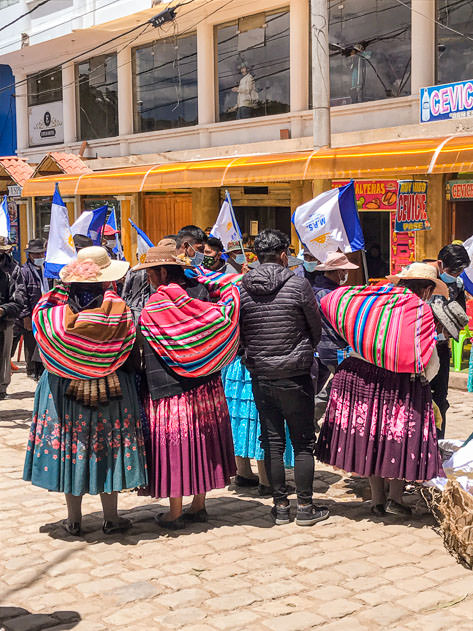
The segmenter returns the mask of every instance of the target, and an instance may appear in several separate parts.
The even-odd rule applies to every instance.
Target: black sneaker
[[[304,506],[298,505],[297,509],[296,520],[296,524],[300,526],[311,526],[318,522],[322,521],[327,519],[329,515],[329,511],[327,507],[323,506],[317,506],[313,504],[305,505]]]
[[[286,505],[276,505],[272,507],[271,511],[271,515],[276,525],[285,525],[290,523],[290,504]]]
[[[236,486],[241,487],[257,487],[259,484],[259,479],[258,477],[252,478],[248,478],[241,476],[237,474],[235,477],[234,482]]]

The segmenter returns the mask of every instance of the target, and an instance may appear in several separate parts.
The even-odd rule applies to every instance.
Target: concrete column
[[[309,0],[291,0],[290,5],[290,112],[297,112],[307,110],[309,106],[309,94],[308,90],[309,84]]]
[[[215,122],[215,66],[214,33],[213,26],[205,22],[201,22],[197,27],[197,65],[198,87],[198,119],[199,125],[203,125],[210,124]]]
[[[73,62],[62,65],[63,104],[64,144],[66,145],[76,142],[78,138],[76,115],[76,97],[75,74],[75,67]]]
[[[16,115],[17,137],[17,153],[21,154],[22,150],[27,149],[29,145],[29,122],[28,115],[27,94],[26,75],[19,72],[14,71],[15,83],[15,95]]]
[[[329,146],[331,142],[330,99],[329,49],[328,32],[328,0],[311,0],[312,63],[312,96],[313,118],[313,135],[314,149]]]
[[[430,0],[412,0],[411,7],[411,94],[415,95],[419,93],[420,88],[435,84],[435,61],[436,57],[435,36],[436,2]]]
[[[119,136],[127,136],[133,133],[133,91],[131,53],[131,48],[128,47],[118,52],[117,59],[118,104],[118,114]],[[121,155],[128,155],[128,142],[124,141],[120,144],[121,150]]]
[[[310,200],[313,198],[312,187],[312,181],[308,180],[298,181],[291,182],[290,187],[291,213],[291,217],[297,207]],[[291,220],[291,244],[296,247],[296,253],[298,251],[299,238]]]
[[[204,230],[208,226],[213,226],[217,217],[220,208],[219,197],[219,188],[197,188],[192,190],[192,218],[194,224],[200,227]]]

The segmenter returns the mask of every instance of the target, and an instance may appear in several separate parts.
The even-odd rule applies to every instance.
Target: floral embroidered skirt
[[[260,438],[261,430],[258,411],[255,404],[252,391],[252,383],[250,374],[241,361],[240,356],[222,370],[222,380],[227,401],[231,422],[235,454],[236,456],[252,458],[259,460],[264,460],[264,451],[261,446]],[[284,455],[284,462],[286,467],[290,468],[294,467],[294,452],[286,424],[286,447]]]
[[[235,463],[231,427],[220,375],[207,383],[182,394],[153,401],[148,394],[146,406],[151,429],[152,468],[150,475],[150,495],[161,498],[186,496],[204,493],[213,489],[222,488],[229,484],[231,476],[235,475]]]
[[[333,379],[330,398],[323,426],[315,450],[318,459],[337,468],[364,476],[376,475],[381,477],[414,481],[429,480],[437,476],[444,476],[438,447],[430,387],[429,383],[422,383],[419,377],[412,378],[408,373],[394,373],[356,358],[348,358],[339,367]]]
[[[134,374],[117,371],[124,398],[110,401],[108,405],[94,409],[82,405],[66,397],[66,393],[70,380],[52,374],[45,371],[38,384],[35,396],[33,415],[24,468],[23,479],[45,489],[76,495],[106,493],[139,487],[147,484],[147,472],[139,405],[135,384]]]

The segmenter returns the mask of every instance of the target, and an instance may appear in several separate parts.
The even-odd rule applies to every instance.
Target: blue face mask
[[[440,276],[441,280],[446,283],[453,283],[457,281],[456,277],[453,276],[445,272],[443,272]]]
[[[245,263],[246,263],[246,258],[244,254],[242,253],[237,255],[236,254],[235,261],[236,263],[242,265]]]
[[[195,267],[200,266],[203,264],[204,259],[204,255],[201,251],[195,250],[191,245],[193,252],[194,250],[194,254],[191,258],[190,256],[190,261],[191,265]]]
[[[315,267],[316,268],[318,264],[318,262],[316,261],[304,261],[303,264],[304,267],[307,272],[312,272],[316,271]]]

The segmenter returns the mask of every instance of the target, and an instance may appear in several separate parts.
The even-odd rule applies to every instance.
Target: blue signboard
[[[422,123],[440,120],[457,119],[471,117],[473,116],[473,80],[428,87],[420,89],[420,120]]]

